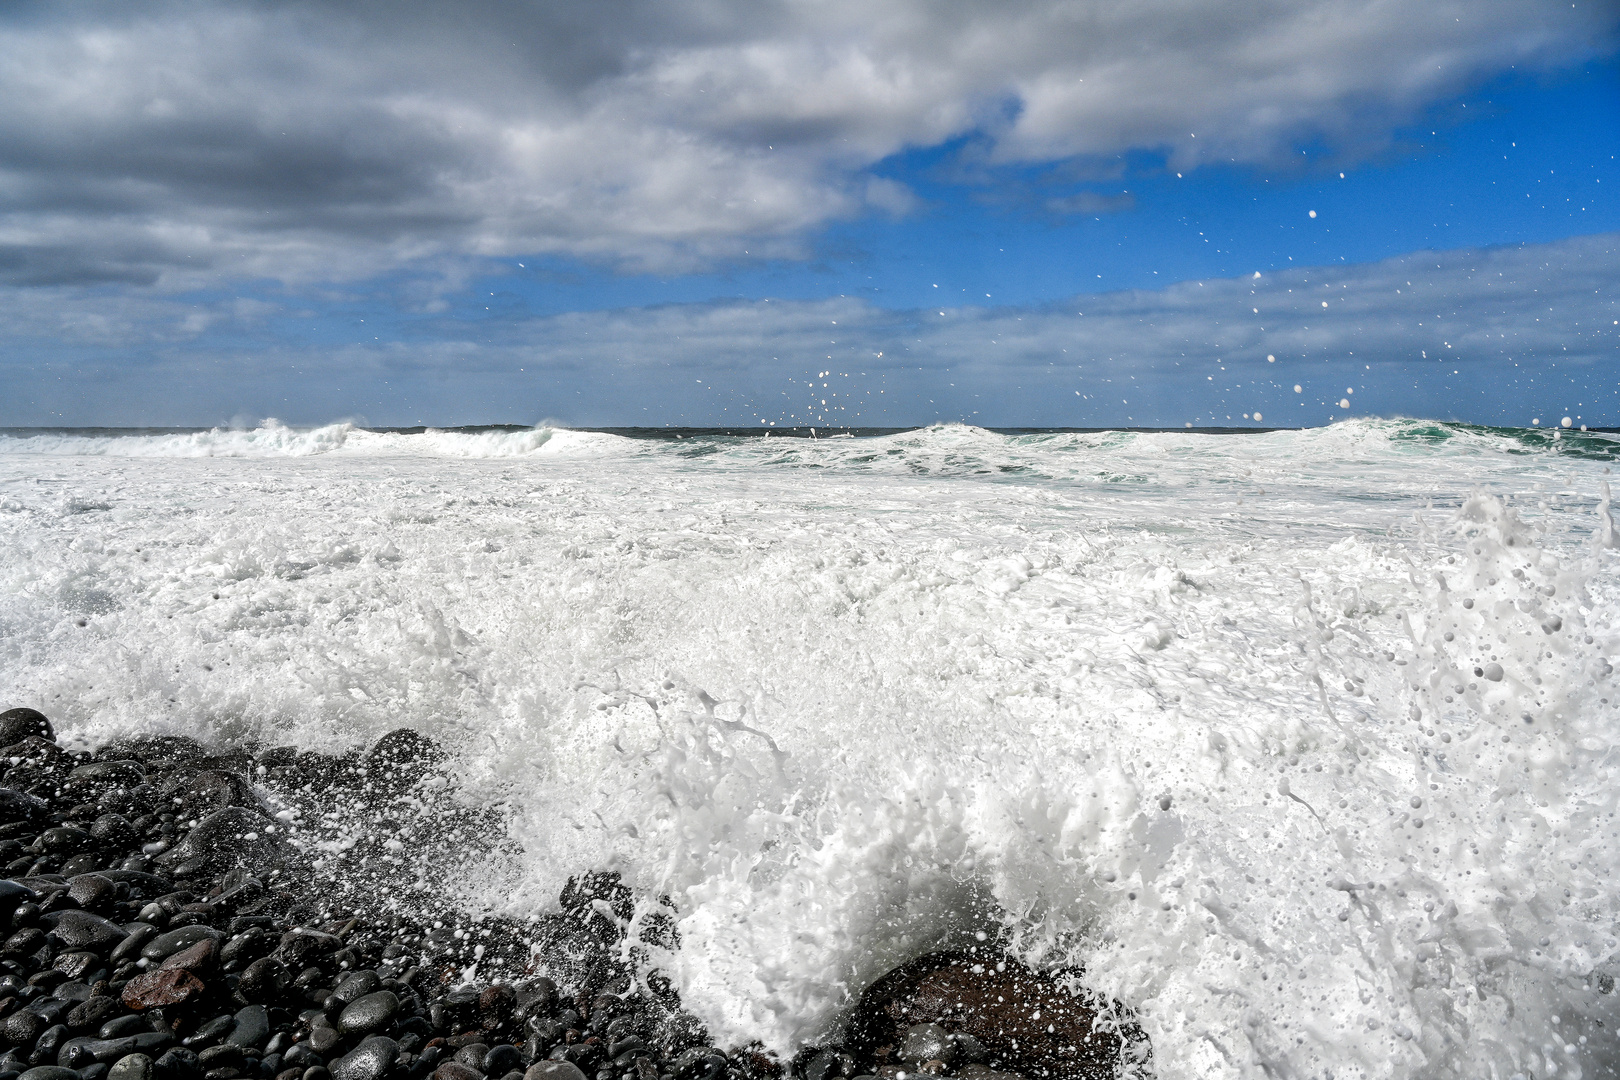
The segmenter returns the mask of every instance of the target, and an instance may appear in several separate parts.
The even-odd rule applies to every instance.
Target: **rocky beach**
[[[529,1080],[835,1080],[842,1077],[954,1076],[967,1080],[1085,1080],[1131,1072],[1150,1058],[1141,1031],[1071,994],[1061,974],[1032,972],[987,942],[982,947],[923,956],[876,981],[854,1006],[842,1041],[781,1060],[755,1045],[717,1047],[649,960],[649,947],[675,945],[667,899],[636,897],[611,870],[589,870],[570,880],[554,907],[527,921],[481,918],[444,905],[398,903],[400,868],[448,848],[501,844],[497,818],[457,804],[446,793],[438,747],[403,728],[348,756],[299,753],[291,747],[216,750],[177,736],[147,736],[90,750],[65,750],[42,713],[20,707],[0,714],[0,913],[8,932],[0,950],[0,1080]],[[334,860],[293,820],[320,820],[319,810],[371,827]]]

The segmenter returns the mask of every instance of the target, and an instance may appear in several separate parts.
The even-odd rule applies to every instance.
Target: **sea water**
[[[1085,985],[1135,1013],[1161,1077],[1602,1077],[1620,1062],[1616,909],[1620,888],[1616,542],[1607,488],[1620,444],[1604,436],[1371,420],[1271,433],[998,433],[956,425],[854,439],[639,438],[571,431],[376,433],[348,427],[142,434],[16,434],[0,440],[0,705],[34,705],[83,744],[148,730],[342,750],[407,725],[444,744],[466,797],[503,808],[511,843],[500,868],[465,867],[456,904],[519,915],[542,910],[571,872],[609,866],[677,912],[679,947],[653,957],[721,1045],[757,1039],[781,1054],[831,1035],[861,987],[899,961],[984,933],[1039,965],[1082,965]]]

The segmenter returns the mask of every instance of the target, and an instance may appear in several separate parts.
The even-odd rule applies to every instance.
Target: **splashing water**
[[[517,913],[545,904],[572,871],[610,864],[675,907],[680,945],[654,957],[720,1041],[759,1038],[782,1053],[833,1032],[854,994],[898,961],[986,933],[1038,963],[1082,963],[1088,987],[1127,1004],[1151,1037],[1159,1076],[1598,1077],[1615,1071],[1616,962],[1615,541],[1605,478],[1615,443],[1598,434],[1508,432],[1410,421],[1359,421],[1314,431],[1238,436],[986,432],[957,426],[837,442],[715,438],[660,442],[565,431],[385,434],[352,429],[0,438],[0,663],[13,704],[36,705],[85,741],[141,729],[342,749],[408,724],[448,746],[470,796],[507,807],[517,866],[462,875],[457,902]]]

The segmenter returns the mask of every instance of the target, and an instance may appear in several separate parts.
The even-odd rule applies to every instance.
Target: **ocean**
[[[475,860],[450,849],[403,852],[401,869],[455,858],[455,905],[520,916],[551,903],[569,874],[604,866],[674,905],[680,944],[650,957],[722,1043],[758,1039],[782,1055],[830,1036],[860,989],[900,961],[985,934],[1037,965],[1080,965],[1087,987],[1124,1005],[1149,1035],[1159,1077],[1419,1078],[1608,1077],[1620,1066],[1617,961],[1620,589],[1609,489],[1620,436],[1356,419],[1319,429],[1260,432],[999,432],[956,425],[848,437],[498,429],[370,431],[351,426],[193,431],[13,431],[0,435],[0,707],[33,706],[86,746],[138,731],[341,751],[409,726],[449,749],[462,797],[503,815],[506,843]]]

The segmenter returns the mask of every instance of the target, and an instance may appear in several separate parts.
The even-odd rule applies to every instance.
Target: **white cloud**
[[[1004,0],[998,4],[912,0],[794,4],[753,0],[616,0],[574,5],[312,3],[287,6],[173,1],[123,5],[17,5],[0,22],[0,279],[29,283],[98,281],[192,283],[218,276],[332,280],[477,255],[553,252],[670,271],[743,255],[794,255],[807,232],[831,220],[908,207],[908,193],[863,171],[895,152],[970,136],[987,165],[1104,157],[1135,148],[1164,152],[1182,170],[1207,161],[1271,162],[1299,138],[1326,140],[1352,155],[1373,149],[1425,104],[1498,71],[1563,65],[1614,47],[1617,17],[1612,5],[1529,0],[1480,0],[1467,4],[1389,4],[1376,0]]]
[[[1381,262],[1179,283],[1161,290],[1082,295],[1048,306],[888,310],[854,299],[693,304],[414,326],[412,339],[293,349],[286,328],[308,320],[307,313],[224,300],[205,309],[149,296],[107,303],[65,288],[0,293],[0,321],[14,328],[14,344],[0,360],[0,383],[14,388],[0,403],[0,425],[42,422],[207,424],[244,412],[313,422],[362,413],[376,423],[533,421],[548,416],[589,424],[757,424],[759,420],[905,425],[946,417],[993,425],[1078,426],[1220,424],[1257,409],[1275,424],[1318,423],[1337,413],[1346,386],[1354,386],[1356,411],[1523,423],[1532,415],[1578,413],[1590,424],[1620,423],[1620,305],[1610,285],[1620,277],[1620,233],[1542,245],[1413,254]],[[823,396],[803,389],[811,373],[831,369],[836,413],[811,407]],[[98,347],[108,341],[139,342],[110,357]]]

